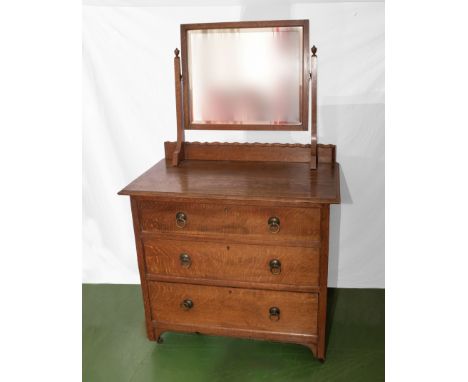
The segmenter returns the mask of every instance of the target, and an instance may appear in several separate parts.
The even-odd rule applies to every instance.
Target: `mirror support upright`
[[[175,90],[176,102],[177,128],[177,144],[172,157],[172,166],[178,166],[180,162],[184,159],[184,147],[185,135],[183,123],[183,119],[182,96],[182,77],[180,63],[179,51],[177,48],[173,51],[175,55],[174,60]]]
[[[314,45],[311,49],[312,54],[311,59],[311,74],[310,78],[311,82],[311,152],[310,169],[317,169],[317,105],[317,54],[316,56],[317,49]]]

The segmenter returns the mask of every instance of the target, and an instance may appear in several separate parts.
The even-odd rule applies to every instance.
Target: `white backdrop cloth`
[[[319,142],[336,144],[341,168],[342,204],[331,208],[329,287],[384,288],[384,2],[318,2],[306,3],[286,1],[280,5],[264,1],[195,1],[196,6],[187,6],[185,1],[166,2],[162,1],[87,0],[83,8],[83,189],[83,283],[139,283],[138,271],[129,200],[116,194],[119,190],[163,157],[163,141],[176,139],[176,129],[173,69],[173,50],[179,46],[179,24],[184,23],[268,19],[310,19],[310,42],[318,47]],[[284,142],[309,143],[309,132],[282,132],[188,131],[187,140],[209,141]]]

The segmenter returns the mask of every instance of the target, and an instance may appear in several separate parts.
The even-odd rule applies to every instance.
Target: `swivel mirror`
[[[185,106],[185,129],[291,130],[307,130],[308,94],[308,22],[301,20],[226,23],[206,24],[187,24],[181,26],[183,76],[185,80],[183,86]]]

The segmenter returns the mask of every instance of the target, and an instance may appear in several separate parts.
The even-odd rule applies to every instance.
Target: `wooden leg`
[[[156,340],[158,344],[162,344],[164,341],[164,339],[162,337],[163,330],[159,329],[156,326],[154,329]]]
[[[154,330],[152,323],[152,317],[151,312],[149,292],[146,278],[144,276],[145,270],[144,251],[142,242],[139,234],[140,226],[138,210],[138,204],[137,200],[133,196],[130,199],[131,204],[131,208],[133,219],[134,231],[137,254],[139,273],[140,274],[141,288],[144,306],[145,316],[146,331],[148,339],[152,341],[156,341]]]
[[[318,314],[318,333],[317,354],[317,358],[322,361],[325,360],[326,342],[326,317],[327,313],[328,275],[328,262],[329,228],[329,205],[324,205],[321,210],[321,221],[322,243],[320,254],[320,284]]]
[[[305,343],[307,344],[302,344],[304,345],[310,349],[315,359],[316,357],[317,359],[317,345],[315,344],[309,343]]]
[[[316,359],[322,363],[324,363],[325,359],[325,355],[324,352],[321,352],[320,348],[321,347],[316,344],[309,343],[307,344],[302,344],[307,347],[311,350],[311,351],[315,359]]]
[[[147,338],[151,341],[155,341],[157,338],[154,333],[155,332],[148,328],[147,329]]]
[[[325,359],[325,349],[324,342],[323,344],[319,344],[322,346],[318,346],[317,353],[316,357],[323,362]]]

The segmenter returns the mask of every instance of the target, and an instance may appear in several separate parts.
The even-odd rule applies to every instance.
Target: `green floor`
[[[148,341],[145,335],[143,305],[139,286],[129,285],[98,285],[84,284],[83,289],[83,382],[111,382],[164,381],[203,382],[220,381],[224,382],[273,381],[289,382],[300,381],[384,381],[384,289],[329,289],[329,333],[327,359],[323,364],[314,359],[309,349],[297,345],[188,334],[165,333],[163,345]]]

